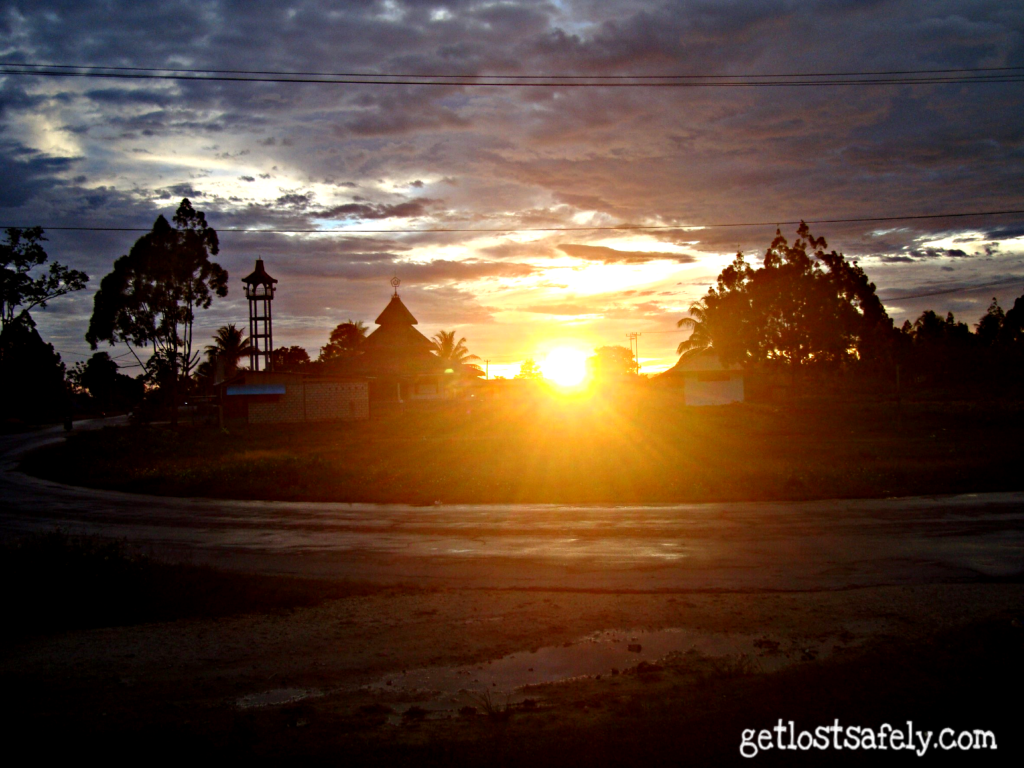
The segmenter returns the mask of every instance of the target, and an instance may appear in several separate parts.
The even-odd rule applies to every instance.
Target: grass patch
[[[375,593],[386,588],[367,584],[236,573],[205,566],[161,562],[136,551],[125,542],[89,536],[75,536],[57,531],[3,542],[0,546],[0,582],[6,586],[6,640],[67,630],[125,625],[189,618],[206,618],[257,612],[276,612],[318,604],[326,600]]]
[[[827,399],[801,401],[782,407],[751,404],[685,409],[674,392],[639,391],[619,396],[575,401],[494,402],[392,413],[367,422],[240,427],[225,431],[207,428],[125,428],[75,434],[66,443],[27,456],[22,467],[33,474],[68,483],[153,494],[251,499],[403,503],[637,503],[844,498],[1015,490],[1024,447],[1019,439],[1024,411],[1017,401],[906,403],[898,423],[892,403]]]

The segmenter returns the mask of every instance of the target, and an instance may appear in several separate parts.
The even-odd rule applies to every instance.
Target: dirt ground
[[[290,612],[79,631],[25,641],[2,649],[0,676],[8,701],[18,701],[18,712],[6,719],[15,740],[60,732],[64,740],[39,742],[42,751],[101,743],[131,751],[143,743],[170,749],[240,750],[253,756],[300,755],[330,759],[346,753],[356,762],[403,762],[451,764],[494,763],[493,740],[515,738],[517,744],[564,743],[564,734],[608,733],[605,722],[662,721],[659,739],[672,731],[671,706],[710,700],[742,686],[767,684],[774,691],[793,673],[828,676],[830,667],[854,664],[889,647],[930,648],[945,633],[988,622],[1015,628],[1017,648],[1023,647],[1019,627],[1024,615],[1024,584],[948,584],[787,593],[611,593],[475,589],[387,590],[374,595],[341,599]],[[513,653],[563,647],[568,657],[598,630],[621,630],[620,643],[666,627],[687,630],[687,637],[732,638],[720,651],[678,651],[657,659],[638,652],[629,667],[521,689],[508,698],[504,689],[457,693],[446,701],[404,684],[404,674],[423,668],[479,667]],[[739,731],[704,735],[692,722],[682,730],[701,742],[708,755],[738,755]],[[831,722],[830,695],[818,689],[815,696],[823,722]],[[927,714],[904,710],[903,720]]]

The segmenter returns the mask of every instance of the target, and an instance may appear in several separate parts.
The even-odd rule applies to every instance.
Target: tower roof
[[[270,276],[265,270],[262,258],[257,258],[254,271],[249,275],[242,279],[242,282],[251,285],[258,285],[273,286],[278,280]]]
[[[392,297],[388,305],[376,319],[375,323],[382,326],[391,325],[415,325],[419,323],[406,307],[396,293]]]

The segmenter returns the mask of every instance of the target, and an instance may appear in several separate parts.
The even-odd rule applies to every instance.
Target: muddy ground
[[[985,709],[1001,694],[1017,718],[1024,642],[1024,584],[976,583],[867,588],[825,592],[637,593],[471,589],[389,589],[283,612],[77,631],[8,643],[2,650],[0,677],[11,710],[6,717],[9,744],[31,745],[37,753],[101,751],[112,756],[224,753],[233,757],[302,757],[346,764],[657,764],[685,754],[692,765],[738,760],[741,731],[800,716],[809,728],[841,717],[860,726],[913,720],[924,729],[966,724],[995,730],[1001,750],[979,756],[989,761],[1022,754],[1018,730]],[[758,761],[808,764],[845,758],[861,765],[866,753],[789,753],[761,754]],[[627,661],[576,677],[572,659],[599,645]],[[435,669],[439,678],[463,675],[465,692],[430,693],[423,669]],[[665,627],[681,630],[667,640],[674,652],[653,654],[648,641],[665,643]],[[913,763],[910,752],[866,755]],[[972,757],[955,753],[930,756],[931,764],[950,757]],[[488,676],[488,668],[504,663],[502,676]],[[528,666],[531,655],[547,663]]]

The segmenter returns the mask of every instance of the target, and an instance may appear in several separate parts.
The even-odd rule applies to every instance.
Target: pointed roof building
[[[361,346],[362,353],[359,358],[359,368],[370,376],[431,374],[444,372],[444,364],[433,354],[434,344],[414,327],[418,322],[401,300],[397,292],[397,278],[392,283],[395,287],[395,292],[387,306],[376,319],[378,326],[365,340]]]

